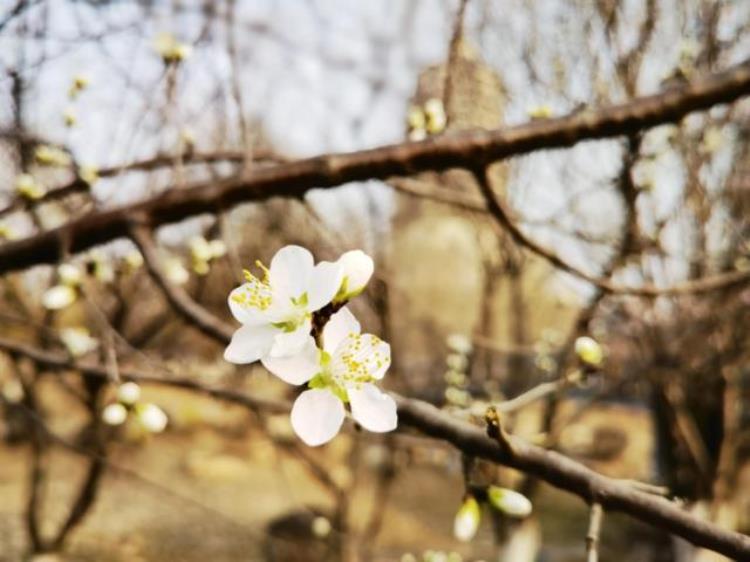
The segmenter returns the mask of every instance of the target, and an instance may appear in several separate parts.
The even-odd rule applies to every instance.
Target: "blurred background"
[[[35,235],[85,215],[198,184],[238,177],[300,158],[440,137],[462,129],[498,129],[589,110],[660,92],[738,63],[750,57],[750,2],[735,0],[426,0],[370,2],[271,0],[3,0],[0,11],[0,244]],[[582,560],[589,513],[585,503],[522,474],[466,459],[448,445],[406,430],[383,435],[358,432],[351,424],[328,446],[310,450],[292,434],[287,410],[264,406],[293,398],[294,391],[258,366],[238,367],[222,360],[223,346],[176,313],[133,242],[121,238],[64,260],[0,276],[0,560],[97,561],[205,560],[334,561]],[[351,305],[366,330],[390,342],[394,355],[385,388],[430,402],[461,419],[481,419],[487,406],[546,389],[506,409],[508,431],[564,453],[608,475],[646,484],[720,525],[746,532],[750,526],[748,383],[750,289],[736,283],[705,292],[643,297],[602,290],[524,248],[488,214],[471,173],[451,170],[315,190],[300,198],[269,198],[158,228],[152,250],[167,283],[232,325],[225,298],[242,280],[242,269],[292,243],[310,248],[318,259],[335,259],[346,250],[361,248],[375,259],[375,274],[366,292]],[[617,286],[666,288],[750,268],[747,210],[750,203],[750,103],[742,99],[624,139],[586,142],[509,159],[491,169],[492,183],[523,233],[579,271]],[[607,513],[601,537],[601,559],[652,561],[720,560],[660,531]],[[468,543],[454,538],[453,525],[467,486],[491,483],[517,489],[533,500],[534,514],[520,521],[484,507],[478,534]],[[144,374],[139,402],[167,415],[130,417],[114,426],[101,413],[117,401],[117,385],[79,371],[77,360],[106,366],[107,373]],[[244,403],[204,391],[208,386],[259,399]]]

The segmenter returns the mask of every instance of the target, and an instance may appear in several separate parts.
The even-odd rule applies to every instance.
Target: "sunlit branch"
[[[746,94],[750,85],[750,62],[745,62],[728,70],[652,96],[643,97],[621,105],[579,111],[565,117],[536,121],[515,127],[489,131],[482,130],[448,134],[419,142],[394,145],[352,153],[333,154],[254,170],[244,177],[196,183],[179,190],[169,190],[149,199],[114,209],[93,212],[57,228],[0,246],[0,273],[22,269],[38,264],[56,262],[64,250],[75,253],[128,234],[130,218],[135,214],[144,214],[153,226],[175,222],[204,212],[213,212],[245,202],[264,200],[273,196],[301,197],[313,188],[327,188],[358,180],[383,179],[431,170],[438,171],[456,167],[474,168],[502,159],[543,149],[570,147],[583,140],[605,139],[626,135],[658,125],[677,121],[692,111],[707,109],[717,104],[731,102]],[[702,290],[714,290],[715,280],[698,287]]]

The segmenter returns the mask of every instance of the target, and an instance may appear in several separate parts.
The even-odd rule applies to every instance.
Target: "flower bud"
[[[311,529],[314,536],[321,539],[325,538],[331,533],[332,527],[330,521],[326,517],[318,516],[313,519]]]
[[[140,406],[136,411],[139,420],[145,429],[152,433],[161,433],[166,427],[169,420],[163,410],[154,404],[148,403]]]
[[[442,132],[445,128],[447,124],[447,118],[442,101],[438,98],[431,98],[425,102],[424,108],[426,119],[426,131],[430,134],[437,134]]]
[[[583,336],[576,339],[575,344],[575,351],[580,360],[592,366],[596,367],[602,364],[604,357],[604,353],[600,344],[592,338],[587,336]]]
[[[494,486],[489,486],[487,493],[489,503],[495,508],[509,516],[522,518],[528,516],[532,510],[532,504],[528,498],[521,494],[513,490]]]
[[[74,287],[80,284],[83,279],[83,272],[80,267],[74,264],[64,263],[58,267],[57,271],[59,278],[61,284],[71,287]]]
[[[455,333],[447,336],[446,342],[448,347],[457,353],[467,355],[471,353],[473,349],[473,346],[470,338],[463,334]]]
[[[77,297],[76,290],[67,285],[56,285],[45,291],[45,292],[42,298],[42,303],[45,308],[49,310],[60,310],[67,307],[75,301]]]
[[[478,529],[481,517],[480,507],[474,496],[468,495],[456,514],[454,522],[454,536],[459,540],[465,542],[472,540]]]
[[[102,419],[107,425],[117,426],[122,424],[125,422],[128,413],[126,409],[122,404],[116,403],[107,405],[102,412]]]
[[[69,154],[63,150],[54,146],[40,145],[34,150],[34,157],[37,163],[42,166],[59,167],[65,167],[71,164],[71,158]]]
[[[62,329],[60,333],[60,338],[72,356],[77,357],[84,355],[94,350],[98,347],[99,343],[96,338],[91,337],[87,329],[82,327],[71,327]]]
[[[98,181],[99,177],[98,169],[94,166],[88,165],[84,165],[79,168],[78,173],[80,178],[90,186],[94,184]]]
[[[119,386],[117,392],[117,400],[121,403],[127,405],[134,405],[140,399],[141,391],[139,385],[134,382],[126,382]]]
[[[45,195],[46,190],[31,174],[23,173],[16,176],[15,188],[18,194],[28,199],[33,200],[39,199]]]
[[[446,363],[449,368],[455,371],[461,372],[465,371],[468,366],[468,361],[465,355],[456,353],[452,353],[454,354],[449,354],[446,358]]]
[[[189,279],[189,273],[182,263],[180,259],[176,257],[170,257],[165,260],[164,267],[165,275],[170,282],[177,285],[185,284]]]
[[[343,279],[342,284],[333,302],[344,302],[360,294],[364,290],[372,275],[374,268],[374,264],[372,258],[360,250],[353,250],[343,254],[339,259],[337,263],[341,265],[343,272]]]

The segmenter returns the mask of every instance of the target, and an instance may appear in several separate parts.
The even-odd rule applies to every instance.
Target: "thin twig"
[[[587,562],[598,562],[598,547],[600,539],[600,534],[603,516],[603,509],[600,503],[595,502],[591,505],[590,516],[590,520],[588,530],[586,537],[586,542]]]

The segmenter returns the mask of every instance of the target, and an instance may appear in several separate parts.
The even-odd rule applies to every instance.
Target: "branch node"
[[[485,415],[485,419],[487,435],[498,443],[506,455],[512,457],[515,452],[509,436],[502,426],[500,414],[494,406],[489,406],[486,411]]]

